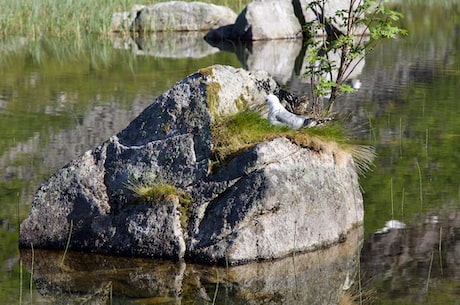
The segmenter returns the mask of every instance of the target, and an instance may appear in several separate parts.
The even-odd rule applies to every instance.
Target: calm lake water
[[[330,304],[331,289],[336,293],[344,285],[336,280],[339,276],[359,277],[352,289],[363,300],[373,299],[376,304],[460,304],[460,106],[460,7],[452,0],[449,4],[405,5],[398,8],[405,16],[402,26],[409,30],[409,36],[403,39],[383,42],[370,54],[354,76],[362,85],[358,91],[342,98],[338,106],[362,132],[355,134],[357,142],[374,145],[378,154],[373,170],[360,179],[364,195],[365,215],[364,232],[358,232],[344,244],[319,253],[312,253],[273,263],[225,269],[181,264],[169,264],[155,260],[126,259],[74,253],[67,253],[65,264],[61,264],[63,252],[35,251],[18,251],[18,225],[28,214],[33,196],[40,183],[69,161],[121,130],[157,96],[181,79],[203,67],[218,63],[251,69],[267,69],[281,83],[293,92],[304,91],[305,81],[297,76],[301,71],[301,45],[294,41],[254,44],[251,49],[239,48],[237,52],[223,51],[193,37],[152,37],[144,41],[122,41],[118,39],[105,43],[90,39],[71,43],[44,39],[38,43],[19,38],[1,42],[0,76],[0,303],[9,304],[210,304],[214,301],[218,304]],[[319,278],[330,285],[326,288],[317,283]]]

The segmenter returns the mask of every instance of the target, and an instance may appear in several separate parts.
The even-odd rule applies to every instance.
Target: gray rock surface
[[[114,13],[112,16],[112,31],[118,32],[134,30],[140,32],[184,31],[205,31],[225,25],[234,23],[237,16],[235,12],[229,8],[222,6],[206,3],[196,1],[196,2],[171,1],[169,2],[162,2],[149,6],[136,5],[128,12]]]
[[[339,11],[348,13],[351,1],[349,0],[346,1],[342,0],[329,0],[324,2],[324,6],[322,9],[318,6],[309,9],[308,5],[310,1],[299,1],[300,6],[300,10],[296,12],[298,16],[303,16],[306,22],[325,19],[332,22],[328,25],[343,33],[346,33],[347,29],[345,25],[345,19],[340,17],[336,15],[336,12]],[[368,30],[364,26],[360,25],[361,26],[356,26],[351,30],[357,35],[362,33]],[[333,33],[326,33],[327,30],[323,28],[323,29],[313,34],[320,36],[328,34],[330,35]],[[353,0],[353,4],[355,8],[359,5],[359,2]]]
[[[341,1],[337,0],[325,1],[324,7],[318,6],[310,8],[308,4],[312,1],[286,0],[254,0],[246,6],[238,16],[234,24],[225,25],[219,28],[213,29],[206,35],[206,39],[210,41],[216,41],[228,39],[233,40],[250,41],[301,38],[303,37],[302,28],[307,24],[314,21],[321,21],[330,20],[327,32],[332,29],[345,32],[344,19],[335,15],[337,11],[347,12],[350,5],[350,1]],[[323,29],[311,34],[314,36],[324,36],[327,30]],[[361,33],[367,29],[362,27],[358,27],[352,30],[357,34]]]
[[[363,221],[363,205],[354,164],[350,153],[325,148],[318,150],[299,147],[283,137],[260,143],[231,160],[216,173],[209,171],[213,148],[211,125],[216,118],[238,112],[243,108],[256,109],[262,107],[266,94],[281,91],[274,80],[265,72],[252,72],[218,65],[203,69],[176,84],[142,112],[128,127],[99,146],[71,162],[48,179],[37,191],[29,217],[21,224],[20,245],[26,247],[64,249],[68,241],[70,249],[120,255],[152,257],[182,258],[211,263],[228,263],[232,264],[283,257],[295,251],[308,251],[344,240],[348,231]],[[187,212],[177,197],[165,198],[155,204],[137,197],[132,185],[170,184],[193,197],[194,203]]]
[[[241,13],[236,20],[232,33],[233,37],[237,37],[241,40],[251,41],[252,40],[266,40],[292,38],[302,38],[302,31],[300,23],[294,13],[294,9],[290,0],[266,0],[264,1],[252,1]]]
[[[292,2],[288,0],[266,0],[264,1],[254,1],[248,4],[246,8],[239,14],[234,24],[226,26],[210,31],[206,36],[208,40],[228,39],[246,41],[267,40],[293,38],[302,38],[302,29],[298,19],[295,14]]]
[[[303,38],[302,27],[311,21],[330,19],[330,27],[342,32],[346,30],[343,19],[335,15],[336,11],[348,11],[350,1],[327,1],[323,7],[318,6],[312,8],[308,7],[308,2],[295,0],[255,0],[247,5],[239,15],[227,7],[200,2],[190,2],[174,1],[158,3],[150,6],[136,5],[128,12],[117,12],[112,15],[112,32],[119,32],[131,31],[144,32],[183,31],[210,31],[206,36],[208,40],[213,41],[225,39],[245,41]],[[353,29],[356,34],[361,33],[367,29],[362,27]],[[313,35],[324,35],[325,31],[321,30]]]
[[[352,159],[348,157],[338,163],[331,152],[317,152],[311,149],[301,148],[284,138],[279,138],[272,141],[261,143],[235,159],[211,181],[229,184],[221,193],[197,210],[200,222],[193,228],[187,254],[194,258],[203,257],[203,261],[213,261],[223,263],[223,259],[240,262],[249,260],[270,259],[285,256],[295,251],[308,251],[337,242],[344,237],[352,226],[360,223],[363,219],[362,200]]]

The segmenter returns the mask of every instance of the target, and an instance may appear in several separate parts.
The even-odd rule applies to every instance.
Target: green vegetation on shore
[[[81,0],[77,1],[67,0],[0,0],[0,38],[11,37],[23,37],[36,38],[44,36],[64,37],[68,38],[79,39],[86,35],[93,35],[103,38],[109,36],[111,29],[111,18],[113,13],[118,12],[129,11],[134,4],[149,5],[162,1],[155,0],[151,1],[145,0],[107,0],[103,1]],[[238,13],[249,0],[220,0],[216,1],[202,0],[205,2],[228,6]]]

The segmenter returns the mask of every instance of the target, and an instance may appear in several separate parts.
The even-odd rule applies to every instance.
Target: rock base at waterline
[[[29,217],[20,225],[20,247],[64,249],[68,243],[70,249],[116,255],[172,258],[211,263],[234,264],[279,258],[293,253],[317,249],[345,240],[349,231],[363,222],[363,204],[354,162],[350,153],[327,148],[317,149],[301,147],[282,137],[257,144],[224,163],[217,172],[211,171],[210,163],[213,157],[213,143],[212,124],[219,118],[237,113],[243,109],[259,109],[268,93],[280,93],[280,88],[266,72],[251,72],[226,66],[217,65],[203,69],[175,84],[171,89],[160,96],[123,130],[92,150],[87,152],[58,171],[41,186],[35,196]],[[194,200],[193,204],[185,203],[177,196],[165,196],[154,202],[136,192],[135,186],[161,185],[171,185]]]

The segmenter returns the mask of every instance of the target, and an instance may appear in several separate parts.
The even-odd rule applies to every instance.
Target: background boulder
[[[206,39],[210,41],[217,41],[223,39],[246,41],[267,40],[293,38],[302,38],[302,29],[299,21],[295,14],[292,2],[287,0],[267,0],[263,1],[254,1],[248,4],[246,8],[239,14],[234,24],[228,25],[212,30],[206,35]]]
[[[244,41],[263,40],[294,38],[302,38],[302,28],[294,12],[294,8],[290,0],[266,0],[264,1],[253,1],[240,13],[233,27],[232,36]]]
[[[130,12],[126,12],[116,13],[112,15],[112,31],[117,32],[133,30],[140,32],[186,31],[205,31],[225,25],[234,23],[237,16],[235,12],[229,8],[217,5],[195,1],[194,2],[173,1],[169,2],[162,2],[149,6],[135,5]]]
[[[218,28],[212,29],[206,34],[206,39],[210,42],[216,42],[224,40],[243,41],[250,41],[284,39],[303,38],[304,34],[303,29],[308,23],[316,21],[327,22],[328,25],[310,34],[314,36],[333,35],[331,31],[335,31],[337,36],[340,31],[345,33],[344,18],[337,16],[336,11],[347,12],[350,5],[350,1],[341,1],[337,0],[325,1],[324,6],[317,5],[312,7],[309,6],[312,1],[286,0],[254,0],[246,6],[238,16],[234,24],[229,24]],[[358,26],[353,29],[354,34],[359,35],[368,30],[362,26]]]

